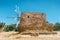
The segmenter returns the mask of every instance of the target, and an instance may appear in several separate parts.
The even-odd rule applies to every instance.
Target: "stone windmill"
[[[36,34],[47,32],[52,32],[52,24],[48,23],[46,23],[46,15],[44,13],[34,12],[22,12],[21,14],[21,18],[19,15],[19,8],[16,4],[16,7],[15,11],[17,15],[18,16],[13,18],[18,21],[17,22],[16,28],[17,26],[20,33],[26,32],[24,33],[29,33],[30,35],[30,33],[34,34],[38,33]]]
[[[52,24],[48,23],[46,23],[46,17],[44,16],[47,16],[43,13],[35,12],[22,12],[21,15],[19,26],[19,31],[21,32],[30,33],[34,33],[32,34],[37,33],[48,32],[52,32]]]

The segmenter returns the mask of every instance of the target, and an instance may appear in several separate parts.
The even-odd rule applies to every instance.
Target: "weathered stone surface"
[[[44,13],[32,12],[23,12],[21,15],[19,27],[20,32],[22,32],[27,30],[31,31],[29,30],[37,30],[42,31],[47,30],[48,31],[52,31],[51,27],[52,25],[46,23],[45,13],[44,15]]]
[[[47,23],[46,24],[46,30],[50,31],[51,33],[53,31],[52,26],[53,28],[53,24]]]

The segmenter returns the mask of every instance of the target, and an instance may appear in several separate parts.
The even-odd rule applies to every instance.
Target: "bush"
[[[12,24],[10,25],[6,25],[8,26],[4,28],[4,31],[8,32],[9,31],[17,31],[16,24]]]
[[[7,27],[9,26],[5,27],[3,31],[9,32],[7,31],[9,31],[9,27]]]
[[[0,22],[0,28],[3,28],[5,24],[6,23]]]
[[[53,28],[54,31],[60,31],[60,23],[56,23]]]

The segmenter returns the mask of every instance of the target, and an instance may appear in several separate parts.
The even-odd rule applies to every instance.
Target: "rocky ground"
[[[0,35],[0,40],[60,40],[60,32],[57,33],[59,34],[51,35],[43,35],[35,36],[25,35],[21,35],[16,32],[1,32]]]

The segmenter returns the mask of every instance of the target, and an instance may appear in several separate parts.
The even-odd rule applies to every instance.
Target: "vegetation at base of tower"
[[[4,27],[5,25],[5,23],[1,22],[0,23],[0,29]]]
[[[54,24],[53,29],[55,31],[60,31],[60,22],[59,24],[58,22]]]
[[[8,32],[9,31],[17,31],[18,29],[17,30],[16,24],[9,24],[11,25],[7,25],[4,29],[4,31]]]
[[[1,22],[0,23],[0,31],[3,27],[3,31],[9,32],[10,31],[19,31],[18,28],[17,26],[16,28],[16,24],[5,25],[5,23]],[[56,31],[60,31],[60,23],[56,22],[58,23],[53,24],[53,30]],[[30,27],[30,29],[31,29],[31,28]]]

